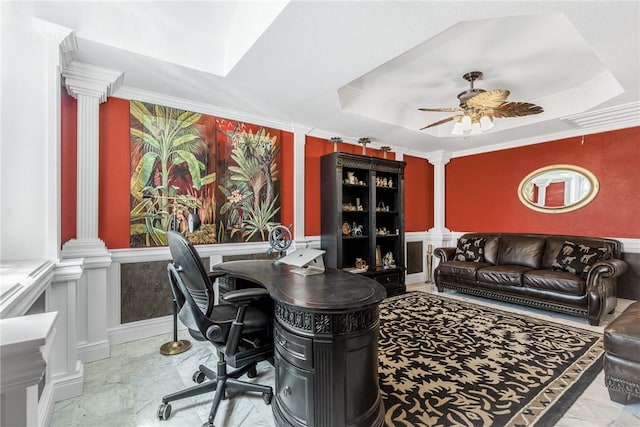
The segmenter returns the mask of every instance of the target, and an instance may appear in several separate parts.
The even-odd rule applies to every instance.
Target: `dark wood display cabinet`
[[[335,152],[321,157],[321,246],[326,251],[325,262],[327,266],[354,272],[368,276],[383,284],[389,296],[405,292],[404,186],[404,162],[346,153]]]

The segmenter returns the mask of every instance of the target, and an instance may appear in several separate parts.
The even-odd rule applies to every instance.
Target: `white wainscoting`
[[[168,247],[160,247],[158,248],[147,248],[117,249],[111,250],[112,263],[107,272],[107,280],[108,284],[107,291],[107,332],[109,341],[111,345],[135,340],[166,333],[173,332],[173,316],[167,316],[122,324],[120,300],[121,296],[121,279],[120,268],[122,264],[157,261],[170,261],[171,257]],[[209,257],[211,266],[222,261],[222,256],[243,255],[266,253],[269,249],[268,242],[259,242],[255,243],[237,243],[202,245],[195,247],[202,257]],[[301,247],[320,248],[320,236],[315,236],[306,239],[293,242],[290,250]],[[183,326],[179,324],[178,330],[184,330]]]

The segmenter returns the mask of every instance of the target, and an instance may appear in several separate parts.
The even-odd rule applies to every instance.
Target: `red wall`
[[[635,238],[640,238],[640,223],[637,219],[640,207],[640,127],[585,136],[583,145],[580,137],[572,138],[501,151],[452,159],[446,167],[446,227],[454,231],[536,232]],[[129,247],[129,179],[130,175],[129,118],[129,101],[110,97],[100,108],[99,236],[110,249]],[[600,179],[600,192],[594,201],[577,211],[561,214],[547,214],[529,210],[518,200],[517,189],[522,178],[535,169],[558,163],[574,164],[591,170]],[[76,236],[76,101],[63,92],[61,103],[62,160],[61,185],[61,234],[63,243]],[[407,232],[427,230],[433,226],[433,167],[424,159],[405,155],[405,219]],[[305,148],[305,235],[320,236],[320,157],[333,151],[333,143],[325,139],[307,137]],[[281,204],[281,222],[287,226],[293,223],[293,186],[294,178],[293,133],[282,131]],[[362,154],[362,146],[340,143],[338,151]],[[383,157],[381,150],[367,148],[367,155]],[[395,159],[393,152],[387,157]]]
[[[320,180],[321,157],[334,151],[333,144],[330,140],[309,136],[306,136],[305,146],[305,236],[317,236],[321,234],[320,224],[321,220],[320,214],[321,200],[320,193],[322,184]],[[337,149],[341,152],[357,154],[362,154],[362,147],[353,144],[339,143]],[[383,158],[384,154],[381,150],[371,148],[367,148],[365,153],[369,156]],[[387,152],[387,159],[395,159],[395,153]]]
[[[76,207],[77,199],[76,195],[77,181],[76,177],[77,161],[77,104],[76,100],[67,94],[66,91],[62,90],[61,101],[61,199],[61,242],[64,243],[76,236],[76,220],[77,216]]]
[[[582,144],[581,136],[512,149],[452,159],[445,167],[446,180],[446,227],[453,231],[554,233],[631,238],[640,238],[640,222],[637,217],[640,211],[640,127],[636,127],[585,136]],[[525,176],[536,169],[553,164],[571,164],[583,167],[594,173],[599,178],[600,190],[594,201],[582,208],[572,212],[556,214],[541,213],[526,208],[520,201],[517,194],[518,185]]]
[[[129,101],[116,98],[110,98],[100,106],[99,136],[100,140],[99,179],[99,211],[98,234],[108,248],[112,249],[129,247],[130,219],[130,145],[129,130],[130,126]],[[63,243],[76,236],[76,152],[77,142],[76,101],[67,94],[63,93],[61,103],[61,235]],[[286,225],[293,224],[293,133],[282,131],[281,149],[282,153],[281,182],[281,222]]]
[[[434,198],[433,191],[433,166],[425,159],[405,155],[402,159],[406,162],[405,173],[405,232],[412,232],[425,231],[433,227],[434,220],[433,203]]]

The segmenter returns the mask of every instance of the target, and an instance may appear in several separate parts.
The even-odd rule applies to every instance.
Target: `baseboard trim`
[[[110,358],[110,344],[108,340],[101,341],[83,344],[78,345],[77,349],[78,353],[78,357],[82,363],[86,363],[103,359]]]
[[[79,396],[83,393],[84,365],[79,359],[76,366],[76,370],[74,373],[52,378],[51,382],[53,385],[53,398],[54,402],[68,399]]]
[[[170,333],[173,331],[173,316],[165,316],[157,318],[128,323],[109,329],[107,333],[109,338],[111,345],[133,341],[163,334]],[[182,331],[187,329],[180,323],[178,323],[178,330]]]
[[[82,362],[77,361],[76,370],[73,374],[62,375],[57,377],[51,378],[46,385],[38,402],[38,418],[37,422],[39,427],[44,427],[49,426],[55,403],[64,400],[79,396],[83,393],[83,385],[84,375]]]

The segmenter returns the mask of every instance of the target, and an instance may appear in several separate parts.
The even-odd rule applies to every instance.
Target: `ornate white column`
[[[426,157],[430,164],[434,165],[434,227],[428,230],[430,234],[433,238],[434,244],[440,245],[450,230],[445,227],[445,166],[450,160],[452,156],[451,153],[440,150],[439,151],[428,153]]]
[[[306,245],[304,220],[305,216],[305,199],[304,194],[305,178],[305,153],[306,135],[312,130],[309,128],[293,126],[294,138],[294,225],[293,236],[295,242]]]
[[[82,242],[80,255],[85,256],[87,248],[104,248],[104,244],[98,237],[98,209],[99,147],[99,104],[105,102],[109,96],[121,86],[123,78],[123,73],[76,61],[72,61],[62,72],[67,93],[78,100],[77,111],[77,213],[76,240]],[[65,249],[65,253],[69,255],[69,250]],[[64,245],[70,244],[73,240]]]
[[[77,213],[76,238],[65,243],[62,252],[63,258],[82,258],[84,274],[79,282],[78,297],[78,354],[83,362],[109,357],[109,345],[107,337],[107,291],[107,269],[111,263],[111,257],[105,245],[98,237],[99,155],[99,104],[106,101],[108,97],[122,85],[123,73],[76,61],[73,61],[61,71],[67,92],[77,100]]]

